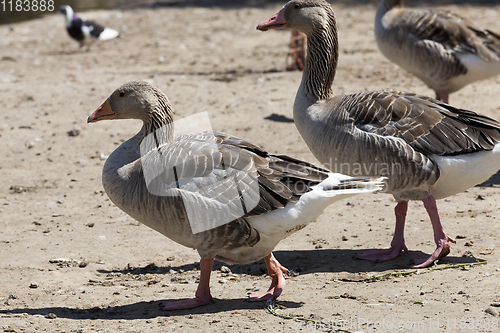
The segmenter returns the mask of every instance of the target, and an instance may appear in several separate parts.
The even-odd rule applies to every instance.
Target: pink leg
[[[252,293],[250,296],[249,301],[265,301],[269,300],[273,298],[278,298],[282,292],[286,282],[283,274],[289,271],[279,263],[275,258],[271,252],[269,255],[264,258],[269,274],[272,279],[272,283],[268,290],[264,293]]]
[[[436,91],[436,99],[440,100],[445,103],[448,104],[449,102],[449,90],[445,89],[438,91]]]
[[[455,240],[448,236],[444,231],[441,224],[436,204],[435,198],[432,195],[422,200],[426,209],[431,220],[432,225],[434,234],[434,239],[437,247],[431,257],[426,260],[425,259],[419,260],[415,260],[415,264],[414,268],[422,268],[431,265],[434,261],[444,257],[448,255],[450,251],[449,245],[449,241],[455,243]]]
[[[404,237],[404,229],[406,216],[408,205],[408,201],[401,201],[396,205],[395,209],[396,221],[396,225],[394,235],[391,244],[390,248],[386,249],[372,249],[366,250],[360,255],[355,258],[369,260],[377,262],[381,262],[391,260],[399,256],[403,251],[407,252],[408,250],[405,244]]]
[[[213,258],[209,259],[201,259],[200,264],[200,279],[198,287],[195,296],[195,298],[186,300],[175,301],[165,302],[160,304],[162,310],[173,310],[188,309],[212,303],[214,302],[210,292],[209,281],[210,283],[210,277],[214,260]]]

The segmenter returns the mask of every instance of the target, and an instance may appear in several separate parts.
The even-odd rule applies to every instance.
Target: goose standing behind
[[[88,123],[109,119],[139,119],[143,121],[143,126],[139,133],[118,147],[109,157],[104,165],[102,178],[105,191],[112,202],[132,217],[182,245],[196,249],[200,255],[200,282],[194,299],[164,303],[163,310],[186,309],[213,302],[209,286],[210,275],[214,258],[230,264],[245,264],[264,258],[273,283],[267,292],[252,294],[250,300],[267,300],[279,296],[285,284],[283,273],[287,271],[273,256],[271,252],[280,240],[301,229],[321,214],[326,207],[334,202],[358,193],[371,192],[382,188],[383,179],[357,178],[331,173],[307,163],[282,155],[272,155],[244,140],[219,132],[209,132],[186,134],[174,137],[173,126],[173,112],[166,96],[155,87],[143,81],[126,83],[119,88],[88,118]],[[227,221],[212,228],[205,228],[200,232],[194,232],[194,225],[202,225],[218,219]],[[239,215],[233,208],[244,200],[243,209],[249,201],[248,197],[255,199],[253,205]],[[156,170],[151,177],[147,178],[151,170]],[[194,222],[191,218],[190,212],[197,218]]]
[[[445,233],[441,224],[435,200],[456,194],[486,180],[500,168],[500,123],[493,119],[465,110],[458,109],[434,99],[396,90],[387,90],[339,96],[333,96],[332,85],[336,70],[339,51],[335,17],[331,5],[323,0],[294,0],[289,2],[277,13],[256,27],[261,30],[289,28],[303,32],[307,35],[308,49],[302,80],[295,99],[293,113],[296,126],[311,151],[320,162],[332,171],[353,175],[388,176],[386,191],[394,195],[398,202],[395,209],[396,229],[389,249],[367,250],[358,257],[362,259],[381,261],[393,259],[407,249],[404,238],[404,229],[408,200],[422,200],[432,223],[437,248],[427,260],[418,260],[416,267],[425,267],[449,253],[449,241],[455,242]]]
[[[417,77],[436,93],[436,98],[448,103],[448,95],[475,81],[490,78],[500,73],[500,35],[479,26],[475,23],[452,12],[434,9],[407,9],[403,7],[403,0],[382,0],[377,11],[375,21],[375,36],[380,51],[390,60]]]
[[[290,50],[287,56],[286,63],[286,70],[288,71],[303,70],[305,61],[306,53],[307,42],[305,34],[292,30],[292,36],[289,45]],[[289,59],[292,61],[289,64]]]
[[[104,27],[92,21],[90,21],[77,17],[72,8],[68,5],[62,5],[59,10],[59,12],[65,15],[66,21],[66,28],[69,35],[80,44],[80,49],[86,45],[88,51],[93,40],[107,40],[119,37],[119,32],[113,29]]]

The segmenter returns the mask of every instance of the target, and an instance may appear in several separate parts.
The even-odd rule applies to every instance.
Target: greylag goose
[[[489,78],[500,73],[500,35],[479,26],[475,23],[452,12],[434,9],[407,9],[403,7],[403,0],[382,0],[377,11],[375,21],[375,36],[380,51],[390,60],[417,77],[436,93],[436,98],[448,103],[448,95],[475,81]]]
[[[86,45],[88,50],[92,41],[99,40],[107,40],[119,37],[119,32],[113,29],[104,27],[94,22],[77,17],[72,8],[68,5],[62,5],[59,10],[59,12],[66,16],[66,28],[69,35],[80,44],[80,49]]]
[[[382,188],[384,178],[357,178],[331,173],[307,163],[287,156],[270,154],[251,143],[230,135],[218,132],[187,133],[177,136],[179,125],[173,121],[173,112],[168,99],[159,89],[144,81],[136,81],[121,85],[88,119],[88,123],[109,119],[138,119],[143,121],[142,129],[134,136],[119,146],[108,158],[103,169],[102,179],[104,188],[111,201],[130,216],[178,243],[197,250],[200,256],[200,281],[194,299],[168,302],[162,305],[164,310],[187,309],[213,302],[209,286],[209,281],[214,258],[230,264],[245,264],[264,258],[272,283],[268,292],[249,295],[252,301],[267,300],[280,295],[285,284],[283,273],[287,271],[274,257],[271,252],[280,240],[301,229],[318,216],[331,203],[358,193],[375,191]]]
[[[294,101],[293,116],[298,130],[313,154],[323,165],[332,171],[353,175],[388,176],[385,191],[394,195],[398,203],[395,208],[396,228],[390,248],[367,250],[358,258],[377,261],[394,259],[407,249],[404,238],[404,228],[408,200],[422,200],[432,223],[437,248],[427,260],[418,260],[415,267],[425,267],[449,253],[449,242],[455,241],[445,233],[441,224],[435,200],[456,194],[486,180],[500,168],[500,122],[467,110],[458,109],[432,98],[395,90],[374,91],[334,97],[332,87],[337,65],[339,51],[335,16],[331,5],[323,0],[294,0],[289,2],[277,13],[257,26],[261,30],[289,28],[303,32],[307,35],[308,49],[302,80]]]

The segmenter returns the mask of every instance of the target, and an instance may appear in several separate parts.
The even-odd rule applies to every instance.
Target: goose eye
[[[119,97],[124,97],[125,93],[123,91],[119,93]]]
[[[301,8],[300,4],[295,4],[294,7],[296,9],[300,9]]]

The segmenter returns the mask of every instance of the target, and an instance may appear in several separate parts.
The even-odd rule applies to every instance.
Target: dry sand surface
[[[264,303],[244,302],[249,292],[268,288],[270,281],[262,261],[249,265],[224,266],[216,261],[211,281],[215,304],[190,310],[168,312],[158,311],[159,301],[194,297],[199,271],[197,252],[177,244],[125,215],[108,200],[101,184],[101,171],[106,158],[119,144],[137,132],[141,125],[136,121],[109,121],[86,125],[86,119],[112,91],[125,82],[140,79],[150,80],[168,95],[178,118],[208,110],[214,128],[246,139],[272,152],[287,154],[316,163],[291,121],[293,101],[302,73],[283,71],[290,33],[286,31],[257,32],[254,26],[284,5],[274,1],[266,6],[217,7],[175,7],[87,12],[84,16],[118,29],[123,33],[119,39],[95,44],[89,52],[75,52],[79,46],[66,35],[62,16],[54,14],[29,22],[0,27],[0,176],[0,331],[7,332],[266,332],[329,331],[331,325],[314,325],[314,321],[345,323],[345,331],[410,332],[448,331],[499,332],[500,288],[499,211],[500,190],[499,186],[477,187],[438,202],[445,230],[458,240],[449,256],[439,262],[438,267],[484,261],[488,263],[371,280],[368,276],[408,270],[412,259],[426,257],[435,249],[431,226],[421,202],[410,203],[406,235],[409,253],[389,263],[375,263],[352,258],[364,249],[386,247],[391,241],[394,225],[394,200],[387,194],[361,195],[328,207],[317,222],[281,242],[274,253],[283,265],[298,273],[287,277],[287,285],[279,301],[283,308],[279,312],[314,320],[307,322],[277,317],[267,311]],[[393,87],[428,95],[433,91],[389,62],[380,54],[374,41],[373,22],[377,1],[357,5],[353,3],[333,4],[337,16],[342,51],[334,89],[338,94]],[[450,96],[452,104],[500,119],[500,76],[473,84]],[[446,7],[500,32],[499,7],[452,5]]]

